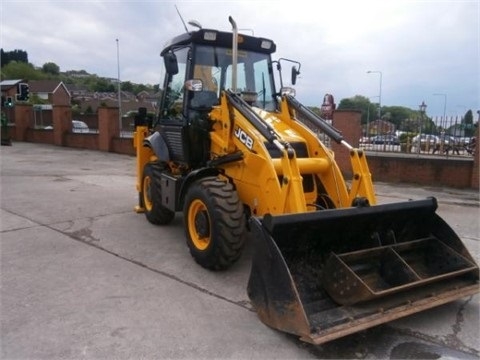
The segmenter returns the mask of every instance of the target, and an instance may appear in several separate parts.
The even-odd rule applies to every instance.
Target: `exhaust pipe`
[[[235,94],[237,91],[237,61],[238,39],[238,29],[236,23],[233,18],[229,15],[229,21],[232,25],[233,38],[232,39],[232,90]]]

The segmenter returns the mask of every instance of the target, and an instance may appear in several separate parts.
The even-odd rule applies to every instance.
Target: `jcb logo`
[[[235,137],[237,137],[248,149],[252,150],[254,142],[252,138],[243,130],[240,127],[236,127],[236,128],[234,132]]]

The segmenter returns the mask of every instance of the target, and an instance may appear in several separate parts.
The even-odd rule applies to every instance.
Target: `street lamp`
[[[444,104],[443,117],[440,125],[443,130],[445,128],[447,124],[446,123],[446,110],[447,98],[447,94],[439,93],[435,93],[434,96],[443,96],[444,98]],[[444,124],[445,122],[445,127],[443,126]]]
[[[379,104],[378,115],[380,121],[381,119],[381,105],[382,87],[382,72],[380,71],[369,71],[371,70],[367,71],[367,74],[376,73],[377,73],[380,75],[380,79],[379,96]]]
[[[422,102],[419,106],[420,116],[419,127],[419,131],[417,149],[417,153],[420,153],[421,147],[421,139],[422,137],[421,132],[422,134],[421,128],[422,130],[423,115],[425,114],[427,105],[426,105],[424,101],[422,101]],[[429,140],[431,140],[427,137],[425,137],[426,141],[426,145],[425,145],[428,152],[428,150]]]
[[[120,72],[119,53],[119,40],[117,37],[116,41],[117,47],[117,61],[118,81],[118,97],[119,117],[119,130],[121,133],[122,127],[122,120],[121,101],[121,91]]]
[[[369,125],[370,119],[369,121],[370,113],[370,99],[374,98],[372,97],[368,98],[369,100],[367,110],[367,115],[366,132],[366,136],[369,137],[370,132]]]
[[[427,105],[426,105],[424,101],[421,102],[423,103],[419,105],[419,107],[421,114],[425,113]]]

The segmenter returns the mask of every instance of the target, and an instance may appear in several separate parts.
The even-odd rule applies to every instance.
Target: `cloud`
[[[63,70],[81,69],[107,77],[117,78],[117,42],[118,38],[121,81],[155,84],[160,82],[162,63],[159,53],[168,39],[186,31],[177,11],[177,7],[184,21],[195,19],[205,27],[228,31],[232,29],[227,18],[232,16],[243,31],[274,40],[277,45],[276,58],[283,57],[302,62],[301,75],[296,87],[298,98],[307,105],[319,106],[326,92],[334,94],[336,101],[359,94],[370,97],[373,102],[379,101],[379,74],[366,74],[367,70],[382,71],[382,104],[415,107],[424,100],[428,103],[427,112],[431,115],[443,114],[443,101],[433,93],[448,93],[448,114],[455,115],[468,109],[480,110],[480,35],[480,5],[479,1],[336,1],[312,3],[305,1],[154,1],[56,1],[52,0],[22,1],[4,0],[2,4],[1,41],[3,50],[21,49],[27,51],[30,61],[37,66],[53,61]]]

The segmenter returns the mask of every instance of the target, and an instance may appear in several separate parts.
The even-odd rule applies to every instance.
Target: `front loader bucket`
[[[428,199],[381,205],[319,211],[300,214],[274,216],[266,215],[263,219],[252,217],[250,221],[254,246],[251,272],[248,287],[248,294],[261,320],[271,327],[300,336],[304,341],[320,344],[380,324],[468,296],[478,293],[479,269],[462,242],[451,228],[435,212],[438,205],[433,197]]]

